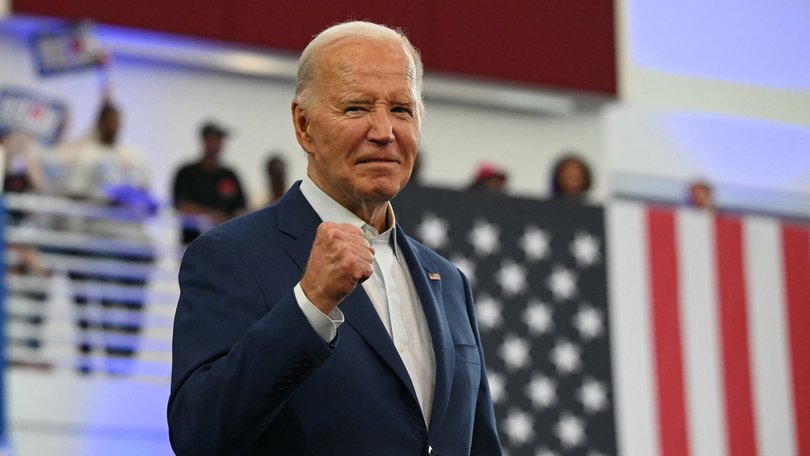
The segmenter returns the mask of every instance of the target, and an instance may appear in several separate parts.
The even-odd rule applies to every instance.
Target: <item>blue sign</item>
[[[67,107],[62,101],[50,98],[29,90],[18,88],[5,88],[0,91],[0,133],[15,132],[21,132],[29,134],[42,144],[53,144],[58,140],[65,123]]]
[[[34,37],[33,48],[40,75],[46,76],[60,73],[102,66],[105,60],[106,55],[100,43],[94,35],[92,26],[86,23],[82,24],[41,32]]]

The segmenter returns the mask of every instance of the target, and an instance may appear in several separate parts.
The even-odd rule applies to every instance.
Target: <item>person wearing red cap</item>
[[[502,170],[490,163],[484,163],[479,166],[476,175],[469,187],[470,190],[482,190],[499,193],[504,192],[508,178],[507,174]]]

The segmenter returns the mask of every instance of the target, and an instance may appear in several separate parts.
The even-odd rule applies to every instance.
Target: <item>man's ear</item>
[[[296,137],[300,145],[307,154],[311,153],[312,147],[312,139],[309,133],[309,127],[310,125],[306,110],[301,105],[297,100],[293,100],[291,107],[292,120],[294,125]]]

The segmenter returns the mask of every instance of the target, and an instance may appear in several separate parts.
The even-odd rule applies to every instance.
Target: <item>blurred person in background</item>
[[[202,126],[199,133],[202,144],[201,157],[196,161],[186,164],[179,168],[174,177],[173,188],[174,205],[183,220],[182,235],[182,242],[185,246],[208,229],[243,213],[247,206],[247,200],[238,176],[234,171],[220,163],[220,156],[229,133],[226,129],[215,122],[209,121]]]
[[[7,319],[10,325],[20,324],[25,331],[9,331],[7,338],[7,360],[11,365],[44,368],[50,365],[43,357],[40,349],[44,343],[42,331],[42,325],[45,319],[48,291],[46,279],[52,271],[42,262],[37,244],[7,242],[5,259],[6,273],[5,282],[6,288]],[[0,157],[4,158],[3,192],[18,194],[39,193],[45,189],[45,181],[39,156],[41,152],[31,135],[9,129],[0,132]],[[36,216],[28,211],[9,207],[6,216],[5,224],[10,227],[20,227],[37,226]]]
[[[34,144],[33,138],[28,134],[15,131],[1,131],[0,136],[0,149],[4,158],[4,172],[3,191],[16,193],[43,192],[47,185],[41,166],[40,152]]]
[[[559,200],[579,202],[587,202],[588,193],[592,185],[592,177],[590,168],[585,160],[574,154],[567,154],[558,159],[553,166],[550,180],[551,184],[551,198],[555,200]]]
[[[88,135],[65,147],[61,157],[61,169],[53,186],[54,193],[78,202],[74,213],[54,219],[54,228],[66,231],[69,237],[80,233],[88,237],[81,245],[60,245],[56,238],[48,252],[68,257],[68,271],[73,299],[77,306],[81,358],[77,368],[85,374],[101,368],[112,374],[127,374],[132,366],[129,360],[136,352],[138,333],[141,329],[149,269],[154,260],[154,252],[144,222],[157,211],[157,204],[150,192],[150,170],[145,157],[133,147],[119,143],[123,115],[118,106],[105,96],[99,108],[94,127]],[[104,354],[102,366],[98,367],[100,354]]]
[[[67,147],[65,151],[61,182],[57,182],[55,190],[62,195],[77,200],[134,209],[142,202],[147,213],[156,210],[148,192],[151,186],[149,165],[144,156],[134,148],[120,143],[119,138],[122,122],[122,115],[118,106],[109,100],[104,100],[100,106],[94,128],[88,135]]]
[[[265,175],[267,186],[264,192],[260,193],[258,198],[255,199],[252,205],[253,209],[259,209],[268,205],[278,200],[283,196],[287,189],[287,164],[281,152],[276,151],[270,154],[265,164]]]
[[[46,192],[50,185],[43,170],[43,151],[31,135],[23,132],[9,130],[0,132],[0,154],[4,159],[3,167],[4,171],[3,192],[18,194],[38,194]],[[39,261],[38,249],[34,246],[22,244],[9,244],[9,248],[13,256],[7,263],[7,267],[14,271],[21,273],[32,273],[42,276],[48,276],[50,271]],[[9,208],[7,215],[6,224],[13,226],[37,225],[37,217],[25,210]]]
[[[711,185],[707,180],[700,179],[691,182],[688,186],[686,201],[687,199],[687,204],[693,207],[710,210],[715,208],[713,193],[713,189]]]
[[[468,188],[470,190],[481,190],[496,193],[504,193],[508,179],[507,173],[490,162],[480,164],[472,181]]]

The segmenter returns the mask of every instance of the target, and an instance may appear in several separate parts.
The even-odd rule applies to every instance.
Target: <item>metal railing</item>
[[[174,211],[166,210],[150,216],[122,209],[40,195],[8,193],[3,197],[8,215],[5,230],[5,272],[6,358],[10,369],[71,370],[89,375],[125,376],[129,378],[168,383],[170,374],[172,321],[179,293],[177,274],[183,247],[179,242],[180,222]]]

